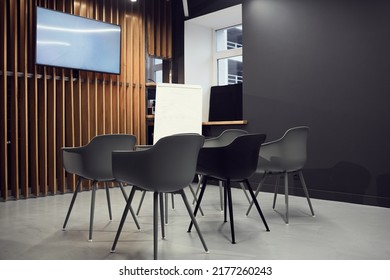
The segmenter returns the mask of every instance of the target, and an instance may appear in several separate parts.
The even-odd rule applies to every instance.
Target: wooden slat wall
[[[7,0],[0,3],[0,28],[1,32],[0,51],[0,124],[0,197],[5,200],[43,196],[72,192],[75,187],[75,177],[65,173],[61,160],[61,146],[79,146],[88,143],[92,137],[98,134],[127,133],[136,135],[139,144],[146,144],[145,109],[145,71],[146,37],[147,33],[149,49],[154,45],[152,55],[165,58],[171,57],[171,24],[170,1],[140,1],[133,3],[129,1],[117,0]],[[77,77],[72,70],[45,66],[34,65],[35,11],[36,5],[68,13],[122,25],[121,75],[113,75],[81,71]],[[152,3],[152,15],[158,15],[155,20],[144,15]],[[90,188],[90,184],[85,184],[83,188]]]
[[[8,50],[7,49],[8,36],[4,35],[7,33],[9,23],[6,16],[7,6],[7,1],[2,1],[0,5],[0,26],[1,34],[3,34],[0,39],[1,40],[0,47],[0,70],[2,74],[0,77],[0,110],[1,114],[0,121],[1,122],[0,131],[0,190],[3,197],[8,197],[8,149],[7,116],[7,101],[8,103],[7,94],[8,85],[7,82],[7,77],[5,74],[8,68],[7,59],[6,59]]]
[[[146,8],[147,32],[147,49],[149,55],[161,58],[168,59],[172,58],[172,1],[164,1],[146,0],[147,10]]]
[[[18,41],[20,33],[17,26],[18,22],[18,10],[17,1],[10,1],[10,16],[11,20],[9,22],[10,29],[17,31],[11,33],[11,36],[9,36],[10,45],[9,52],[11,54],[10,65],[10,70],[14,73],[11,77],[10,82],[10,86],[11,92],[9,100],[10,104],[9,114],[10,120],[10,137],[11,145],[9,166],[11,167],[10,172],[10,177],[11,191],[17,200],[19,197],[19,170],[19,139],[18,135],[19,129],[18,123],[19,119],[18,108],[18,98],[19,90],[18,77],[17,73],[18,73],[19,46]]]

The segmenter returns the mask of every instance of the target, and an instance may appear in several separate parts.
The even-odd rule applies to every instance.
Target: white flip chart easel
[[[153,141],[154,145],[160,138],[171,135],[181,133],[195,133],[202,134],[202,90],[201,86],[195,85],[174,84],[162,83],[158,83],[156,86],[156,93],[155,116]]]

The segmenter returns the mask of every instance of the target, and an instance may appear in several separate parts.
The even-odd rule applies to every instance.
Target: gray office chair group
[[[205,251],[209,251],[195,217],[198,211],[209,179],[213,178],[223,182],[220,195],[221,207],[224,211],[224,221],[227,222],[227,212],[229,215],[232,243],[235,243],[235,234],[231,182],[240,182],[242,188],[250,203],[247,213],[248,216],[254,203],[267,232],[269,228],[256,197],[257,197],[267,177],[271,175],[277,175],[273,206],[275,208],[279,177],[284,176],[286,210],[285,215],[286,223],[289,223],[288,186],[288,174],[298,173],[313,217],[314,213],[310,200],[307,188],[303,177],[302,170],[306,162],[306,145],[309,128],[304,126],[288,129],[280,139],[265,143],[265,134],[250,134],[243,130],[227,130],[217,137],[205,140],[203,136],[196,134],[181,134],[164,137],[155,144],[147,149],[135,150],[136,136],[120,134],[95,136],[86,146],[71,148],[66,147],[62,149],[64,167],[67,172],[78,175],[77,184],[62,228],[65,229],[83,179],[93,181],[91,202],[89,236],[89,240],[92,240],[95,198],[98,182],[104,182],[106,191],[110,220],[112,220],[108,182],[118,182],[126,202],[122,216],[112,247],[114,253],[129,210],[139,230],[139,225],[131,204],[136,190],[153,192],[153,236],[154,259],[158,259],[158,211],[160,202],[161,230],[163,239],[165,235],[164,224],[163,194],[180,194],[191,219],[188,233],[194,224]],[[195,199],[196,205],[193,213],[183,189],[190,185],[196,174],[200,176],[198,191],[200,196]],[[264,175],[254,193],[248,179],[256,172]],[[123,187],[123,183],[133,185],[129,197]],[[222,198],[222,189],[224,194]]]

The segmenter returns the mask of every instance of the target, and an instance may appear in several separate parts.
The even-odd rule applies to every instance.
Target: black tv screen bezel
[[[122,43],[122,28],[120,24],[110,23],[99,20],[89,18],[77,15],[75,15],[60,11],[47,8],[41,7],[37,5],[35,11],[35,27],[34,54],[35,52],[34,62],[36,65],[43,66],[47,66],[51,67],[62,68],[72,70],[76,70],[93,72],[105,74],[117,75],[121,75],[122,47],[121,49]],[[62,65],[58,64],[40,63],[37,62],[37,35],[38,21],[37,12],[38,8],[48,10],[55,13],[60,13],[70,17],[74,17],[81,18],[87,21],[92,21],[102,23],[108,25],[119,27],[120,32],[119,41],[119,51],[118,72],[105,71],[93,69],[80,68],[76,67],[69,67]]]

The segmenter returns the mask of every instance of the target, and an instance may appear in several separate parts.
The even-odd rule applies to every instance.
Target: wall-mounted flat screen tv
[[[121,27],[117,25],[68,14],[44,8],[37,7],[36,12],[36,64],[50,66],[115,74],[120,74]]]

